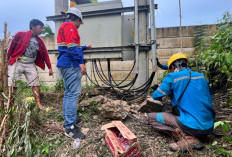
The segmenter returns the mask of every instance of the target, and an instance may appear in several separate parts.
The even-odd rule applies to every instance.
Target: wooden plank
[[[7,22],[5,22],[4,27],[4,37],[3,48],[2,59],[3,63],[2,61],[3,66],[2,71],[3,69],[3,79],[5,91],[6,95],[8,95],[8,68],[7,55],[6,57],[7,51],[7,47],[9,39],[10,34],[7,34]]]

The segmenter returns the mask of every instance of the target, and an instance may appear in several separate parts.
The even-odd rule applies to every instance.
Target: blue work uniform
[[[214,121],[215,113],[213,109],[212,103],[212,99],[208,83],[203,74],[196,72],[192,71],[188,68],[189,69],[184,69],[178,72],[169,73],[164,79],[162,83],[157,90],[153,93],[152,98],[156,100],[160,100],[164,96],[168,95],[171,96],[171,104],[173,107],[176,106],[180,114],[178,118],[179,121],[182,125],[192,129],[201,130],[208,130],[212,129],[214,125]],[[182,94],[185,88],[186,88],[184,93],[178,104],[176,104],[179,98]],[[191,73],[191,79],[189,83],[188,82],[190,78],[190,71]],[[188,83],[188,87],[186,87]]]
[[[162,63],[160,68],[164,70],[168,70],[168,65],[164,64],[163,65]]]

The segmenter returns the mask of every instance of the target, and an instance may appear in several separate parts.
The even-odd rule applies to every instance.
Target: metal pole
[[[179,0],[179,9],[180,23],[179,29],[180,31],[180,36],[181,40],[180,38],[181,42],[181,52],[183,52],[183,42],[182,38],[183,40],[182,36],[182,32],[181,19],[182,18],[181,11],[181,0]]]
[[[136,83],[135,84],[136,89],[138,87],[139,87],[145,83],[149,78],[149,52],[147,51],[143,51],[139,50],[138,58],[139,64],[138,62],[139,69],[138,67],[139,73]],[[139,45],[143,45],[141,44],[147,45],[147,35],[148,37],[147,30],[148,24],[147,17],[148,11],[142,11],[142,10],[138,12],[138,27],[139,25],[138,31],[139,41]],[[148,0],[138,0],[138,6],[143,6],[148,4],[147,1]]]
[[[150,16],[147,12],[147,41],[146,39],[147,43],[151,38],[150,35],[151,37],[150,33],[150,29],[149,25],[150,23],[149,22]]]
[[[136,74],[140,73],[139,72],[139,26],[138,11],[138,0],[134,0],[135,10],[134,14],[135,18],[135,38],[134,36],[135,44],[135,51],[136,51],[135,53],[136,57],[135,55],[136,63],[135,65],[136,69]]]
[[[7,51],[7,44],[8,46],[7,40],[8,42],[7,35],[7,24],[8,26],[7,22],[5,22],[4,27],[4,39],[3,52],[3,56],[2,56],[4,60],[3,65],[4,70],[3,68],[3,75],[4,73],[3,78],[4,86],[6,95],[8,95],[8,68],[7,55],[6,57]]]
[[[150,14],[151,30],[151,43],[152,59],[152,66],[153,72],[157,72],[157,63],[156,58],[157,54],[156,49],[156,35],[155,20],[155,11],[154,4],[154,0],[150,0]]]

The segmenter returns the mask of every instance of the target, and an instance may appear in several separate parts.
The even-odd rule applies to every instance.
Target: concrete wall
[[[39,75],[39,80],[43,82],[48,85],[54,85],[56,81],[56,78],[60,76],[59,75],[58,71],[56,67],[57,58],[57,54],[49,54],[50,59],[52,67],[54,73],[54,77],[49,76],[48,70],[47,66],[45,66],[45,70],[43,70],[38,67],[37,68]],[[45,44],[48,50],[52,50],[57,49],[55,45],[55,40],[54,36],[48,36],[46,37],[41,37]]]
[[[162,64],[167,64],[169,59],[173,54],[181,51],[181,43],[180,32],[179,27],[169,27],[165,28],[157,28],[157,43],[160,44],[157,50],[157,56]],[[215,25],[199,25],[195,26],[183,26],[182,29],[182,45],[182,51],[184,52],[190,57],[196,54],[196,49],[195,45],[196,41],[196,37],[195,39],[196,34],[202,34],[200,33],[204,32],[206,33],[203,35],[211,36],[213,35],[215,31],[217,26]],[[159,70],[154,80],[154,82],[160,82],[160,77],[161,79],[164,71],[165,70]],[[149,68],[151,73],[152,69]]]
[[[179,36],[179,27],[169,27],[165,28],[157,28],[157,43],[160,44],[157,50],[157,54],[159,59],[162,64],[167,64],[168,60],[172,54],[176,53],[180,51],[181,39]],[[216,29],[216,25],[209,25],[205,26],[184,26],[182,27],[183,35],[183,51],[189,55],[189,56],[193,56],[196,52],[195,45],[195,38],[194,36],[199,30],[207,28],[208,32],[207,36],[208,35],[213,35]],[[111,67],[113,78],[118,81],[123,80],[127,75],[132,68],[134,62],[132,61],[111,61]],[[55,73],[55,78],[49,77],[48,76],[48,70],[46,69],[45,71],[39,70],[39,76],[40,80],[45,82],[47,84],[55,84],[55,80],[59,79],[60,78],[55,66],[57,60],[57,56],[53,54],[50,54],[51,63],[52,63],[53,70]],[[54,49],[55,47],[54,39],[51,37],[44,37],[43,39],[48,49]],[[159,69],[158,73],[155,78],[153,82],[159,82],[162,77],[162,73],[165,71]],[[107,65],[106,61],[102,61],[102,67],[105,74],[107,75]],[[151,53],[150,55],[149,72],[151,73],[152,69],[150,68],[152,67],[151,62]],[[90,70],[92,64],[88,63],[86,65],[89,71]],[[86,77],[83,77],[82,80],[83,84],[87,83],[86,82]],[[129,82],[133,77],[133,72],[132,74],[128,79]],[[92,73],[92,77],[94,80],[94,77]],[[96,76],[99,81],[100,79]]]

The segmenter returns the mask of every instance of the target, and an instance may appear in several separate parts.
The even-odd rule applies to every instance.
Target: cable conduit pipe
[[[138,9],[138,0],[134,0],[135,10],[134,14],[135,18],[135,38],[134,36],[135,43],[135,47],[136,53],[135,51],[136,58],[135,56],[136,68],[136,74],[139,74],[139,24]]]
[[[155,15],[154,0],[150,0],[150,20],[151,24],[150,22],[151,28],[151,43],[152,59],[152,68],[153,72],[157,72],[157,62],[156,58],[157,54],[156,49],[156,35],[155,20]]]

